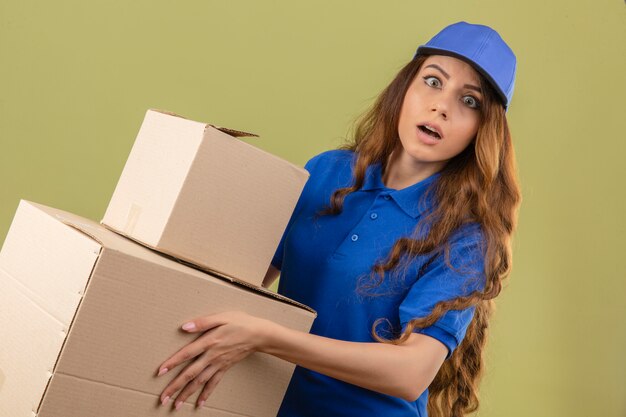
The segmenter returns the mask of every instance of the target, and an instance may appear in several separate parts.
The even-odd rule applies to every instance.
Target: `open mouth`
[[[419,129],[423,132],[436,139],[440,140],[441,138],[440,134],[435,130],[425,125],[419,125],[418,128]]]

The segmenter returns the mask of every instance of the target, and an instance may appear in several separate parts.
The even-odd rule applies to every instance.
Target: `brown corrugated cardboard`
[[[197,337],[177,330],[181,323],[197,316],[231,310],[239,310],[275,321],[291,328],[308,331],[314,318],[312,311],[268,292],[227,282],[172,260],[106,229],[97,223],[66,212],[22,201],[0,253],[0,296],[2,336],[0,351],[0,416],[22,417],[43,416],[159,416],[168,412],[158,406],[158,396],[172,376],[155,377],[156,367],[182,346]],[[258,353],[250,356],[230,369],[202,410],[193,408],[194,395],[177,414],[183,416],[275,416],[294,366],[271,356]]]
[[[159,251],[222,274],[260,286],[266,271],[308,176],[307,171],[244,142],[231,135],[244,136],[248,134],[193,121],[158,111],[148,110],[132,150],[102,221],[107,227]]]

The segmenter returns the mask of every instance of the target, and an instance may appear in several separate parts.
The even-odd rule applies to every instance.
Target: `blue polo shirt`
[[[372,324],[379,318],[387,318],[397,330],[412,319],[427,316],[437,302],[468,294],[484,284],[483,261],[484,240],[477,223],[465,226],[450,239],[450,268],[442,257],[419,256],[399,271],[387,273],[382,284],[373,288],[367,286],[372,265],[387,256],[395,241],[401,237],[413,237],[417,223],[432,202],[424,192],[438,179],[439,173],[401,190],[388,189],[382,182],[380,163],[368,168],[363,189],[346,196],[341,214],[320,216],[315,214],[328,205],[333,191],[352,184],[355,153],[344,150],[331,150],[316,156],[305,165],[310,175],[272,261],[273,265],[281,271],[278,293],[310,306],[319,312],[310,333],[336,339],[357,342],[374,342],[371,333]],[[359,416],[380,416],[391,417],[426,416],[427,390],[414,403],[358,387],[297,366],[279,413],[279,417]],[[448,357],[462,340],[473,315],[473,308],[460,311],[449,311],[432,326],[418,331],[442,342],[448,349]]]

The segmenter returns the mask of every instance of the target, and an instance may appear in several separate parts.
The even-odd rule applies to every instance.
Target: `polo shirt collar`
[[[427,209],[431,207],[431,201],[422,202],[422,196],[428,188],[441,174],[436,173],[415,184],[399,190],[392,189],[385,186],[382,180],[382,168],[379,162],[368,167],[362,189],[363,191],[380,190],[389,194],[398,205],[404,211],[410,216],[416,218]]]

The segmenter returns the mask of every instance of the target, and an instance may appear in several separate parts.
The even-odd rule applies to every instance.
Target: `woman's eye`
[[[469,107],[474,109],[478,109],[480,107],[480,103],[479,102],[475,97],[471,96],[464,96],[462,99],[463,103]]]
[[[431,87],[433,87],[437,88],[441,87],[441,83],[439,79],[437,77],[431,76],[427,76],[425,77],[424,78],[425,84]]]

